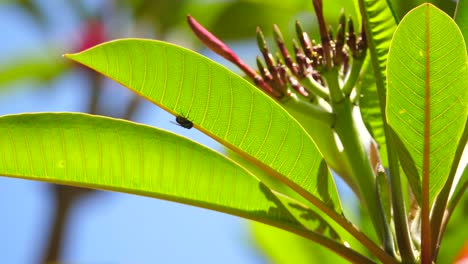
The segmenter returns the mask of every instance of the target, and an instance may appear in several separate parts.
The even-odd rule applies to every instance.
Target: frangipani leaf
[[[124,39],[105,43],[80,53],[65,55],[117,81],[170,112],[177,115],[181,115],[193,122],[194,126],[221,143],[261,166],[299,192],[312,194],[317,206],[331,209],[337,212],[341,212],[333,180],[329,178],[326,183],[314,181],[322,158],[313,141],[300,124],[287,113],[280,105],[242,78],[229,71],[224,67],[192,51],[167,43],[157,41],[136,39]],[[322,183],[333,187],[334,192],[329,193],[324,198],[320,192]],[[331,201],[327,201],[330,207],[323,202],[331,197]]]
[[[279,199],[276,194],[249,172],[228,158],[210,149],[190,140],[166,131],[122,120],[76,113],[43,113],[33,114],[12,115],[0,117],[0,175],[62,184],[130,193],[174,201],[227,213],[258,221],[287,230],[319,243],[342,254],[351,261],[368,262],[367,258],[343,245],[336,236],[329,235],[335,233],[324,219],[317,219],[328,227],[327,233],[309,231],[294,218],[287,208],[296,201],[283,195]]]
[[[288,212],[279,208],[266,196],[261,188],[261,182],[244,169],[224,156],[197,143],[166,131],[122,120],[72,113],[43,113],[33,114],[12,115],[0,117],[0,175],[77,186],[138,194],[197,206],[219,211],[279,226],[285,225],[293,229],[304,230],[299,223],[292,218]]]
[[[408,13],[399,25],[391,44],[388,63],[388,92],[387,117],[389,125],[393,128],[408,150],[417,168],[420,181],[424,186],[424,178],[428,181],[430,205],[443,186],[449,174],[454,158],[455,152],[463,131],[468,114],[468,80],[467,55],[462,34],[453,20],[443,12],[429,4],[424,4]]]

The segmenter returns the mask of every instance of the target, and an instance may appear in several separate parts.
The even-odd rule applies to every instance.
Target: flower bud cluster
[[[286,47],[283,36],[277,25],[273,25],[274,38],[279,52],[273,54],[266,43],[264,35],[260,28],[257,28],[257,44],[263,58],[257,57],[257,71],[250,68],[225,44],[209,32],[190,16],[187,18],[192,29],[202,42],[213,51],[235,64],[260,88],[276,99],[281,99],[291,94],[291,88],[297,93],[304,97],[312,99],[317,96],[329,100],[325,81],[321,74],[332,69],[339,69],[342,76],[347,76],[350,70],[350,57],[354,60],[361,60],[365,57],[367,46],[366,36],[363,29],[358,36],[355,32],[353,22],[349,17],[347,22],[343,11],[334,37],[332,28],[327,29],[323,15],[321,1],[313,1],[319,23],[321,43],[317,44],[303,29],[300,23],[296,22],[296,32],[298,41],[292,39],[293,49],[293,55],[291,55]]]

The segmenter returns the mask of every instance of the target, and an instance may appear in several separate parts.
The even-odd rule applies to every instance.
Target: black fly
[[[189,120],[184,117],[180,116],[176,116],[176,122],[182,127],[187,129],[191,129],[193,127],[193,123]]]

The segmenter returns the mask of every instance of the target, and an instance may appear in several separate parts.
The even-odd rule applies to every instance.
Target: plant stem
[[[328,97],[330,97],[328,93],[323,86],[316,81],[315,81],[312,76],[308,76],[306,77],[300,81],[301,86],[302,85],[311,91],[313,94],[318,96],[327,101],[331,98]]]
[[[296,96],[292,97],[288,99],[294,101],[289,103],[288,102],[288,106],[298,112],[302,112],[305,113],[312,118],[316,119],[316,120],[321,122],[328,126],[332,126],[332,125],[335,121],[335,115],[332,113],[321,107],[322,106],[312,104]]]
[[[353,177],[358,184],[363,201],[367,208],[377,234],[380,241],[384,241],[390,231],[385,222],[380,206],[377,194],[375,191],[375,176],[371,166],[366,152],[360,140],[359,135],[352,116],[352,105],[348,97],[340,103],[333,105],[337,118],[335,129],[341,140],[343,145],[345,154],[353,171]]]
[[[353,60],[351,67],[350,72],[346,77],[344,84],[342,89],[345,96],[349,96],[351,93],[356,84],[356,82],[358,78],[363,64],[365,60],[365,56],[364,58],[354,59]]]
[[[336,116],[336,122],[334,128],[343,144],[345,156],[352,171],[352,176],[358,185],[362,199],[368,211],[380,242],[383,242],[386,251],[394,255],[393,237],[389,226],[386,221],[382,210],[378,193],[376,190],[375,177],[372,167],[367,154],[359,136],[359,132],[354,121],[352,110],[353,106],[349,97],[345,97],[339,85],[338,78],[338,69],[334,67],[331,71],[324,71],[323,75],[326,79],[330,93],[332,103],[332,107]]]
[[[415,263],[415,258],[412,243],[410,239],[410,234],[407,219],[405,204],[403,198],[401,181],[400,179],[401,175],[399,169],[398,158],[392,142],[392,139],[389,135],[389,128],[385,120],[384,122],[384,131],[386,138],[387,153],[390,173],[390,186],[395,228],[398,232],[396,232],[396,239],[398,247],[403,263]]]
[[[322,74],[323,77],[325,77],[329,91],[330,95],[331,101],[332,106],[337,103],[339,103],[343,101],[345,97],[341,89],[338,81],[339,77],[338,69],[339,68],[335,67],[329,70],[325,70]]]
[[[365,4],[363,0],[359,0],[359,6],[360,12],[363,17],[363,27],[367,36],[372,65],[374,72],[374,76],[376,80],[376,84],[379,101],[381,117],[383,124],[386,141],[387,151],[390,167],[390,184],[392,196],[392,208],[395,216],[394,221],[395,229],[399,231],[396,237],[399,250],[403,261],[413,262],[415,258],[412,250],[412,246],[405,208],[401,193],[402,193],[400,178],[392,175],[399,175],[399,168],[397,164],[396,155],[390,137],[389,127],[386,121],[386,93],[384,76],[379,74],[381,71],[378,59],[379,55],[376,49],[376,45],[374,42],[373,33],[366,22],[368,21],[367,12],[365,9]]]

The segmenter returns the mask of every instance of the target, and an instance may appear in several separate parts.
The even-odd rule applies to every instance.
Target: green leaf
[[[62,113],[12,115],[0,117],[0,175],[92,188],[123,192],[153,197],[197,206],[219,211],[303,232],[302,226],[285,210],[276,206],[266,194],[261,182],[243,168],[222,155],[183,137],[158,129],[126,121],[84,114]]]
[[[354,0],[359,2],[360,10],[365,26],[365,30],[368,40],[374,74],[378,88],[378,89],[383,91],[385,88],[386,64],[389,47],[392,37],[397,25],[390,6],[386,0]]]
[[[193,122],[195,127],[265,169],[291,187],[315,200],[315,205],[322,208],[329,208],[337,212],[341,212],[333,181],[329,179],[325,182],[316,182],[316,178],[322,158],[313,141],[300,124],[287,113],[280,105],[260,91],[247,81],[231,72],[222,66],[204,57],[189,50],[167,43],[149,40],[125,39],[102,44],[83,52],[66,56],[112,78],[170,112],[177,115],[181,115]],[[323,196],[322,185],[333,187],[334,192]],[[325,204],[334,204],[330,208]],[[327,201],[332,196],[332,201]]]
[[[367,258],[348,248],[340,241],[332,227],[321,217],[313,218],[321,225],[307,230],[290,212],[296,210],[299,203],[289,197],[273,192],[248,171],[223,155],[187,139],[169,132],[127,121],[83,114],[63,113],[13,115],[0,117],[0,174],[15,177],[76,186],[124,192],[158,198],[215,210],[258,221],[287,230],[322,244],[347,258],[351,261],[366,262]]]
[[[332,230],[331,233],[336,233],[341,240],[346,242],[352,249],[357,251],[364,255],[368,254],[361,242],[354,237],[332,220],[325,214],[312,205],[305,199],[271,176],[266,172],[253,164],[244,159],[236,153],[228,150],[228,157],[240,164],[269,187],[281,203],[291,214],[295,216],[296,220],[306,227],[310,230],[315,231],[323,235],[328,234],[321,231]],[[328,178],[332,178],[326,163],[322,160],[320,169],[317,177],[317,181],[322,181]],[[321,228],[317,231],[317,222]],[[285,199],[283,195],[288,195]],[[314,217],[306,217],[308,216],[316,216]],[[327,191],[325,188],[323,192]],[[291,198],[295,199],[293,202]]]
[[[308,263],[310,264],[319,263],[347,263],[343,259],[317,244],[295,235],[291,234],[280,229],[275,228],[259,223],[252,223],[251,228],[256,245],[259,246],[266,255],[267,259],[271,261],[267,263],[284,264]]]
[[[344,245],[343,241],[340,236],[334,228],[330,223],[335,223],[332,221],[328,222],[322,215],[320,211],[316,212],[305,205],[293,199],[278,192],[273,191],[269,189],[266,185],[261,185],[260,187],[264,194],[272,201],[276,204],[278,208],[281,208],[287,211],[300,223],[309,230],[328,238],[337,241],[341,244]]]
[[[428,182],[429,192],[429,197],[422,199],[428,199],[431,205],[434,198],[439,192],[447,179],[454,157],[458,142],[462,134],[468,114],[468,79],[467,56],[463,38],[457,26],[451,18],[441,11],[429,4],[425,4],[410,12],[401,22],[396,32],[390,49],[388,65],[388,97],[387,114],[388,122],[407,148],[418,170],[424,190],[424,181]]]
[[[386,70],[388,51],[392,37],[397,25],[394,15],[388,1],[384,0],[355,0],[355,4],[359,6],[364,25],[364,29],[367,36],[370,56],[366,61],[363,68],[363,72],[360,82],[362,98],[358,99],[362,115],[366,123],[379,146],[383,165],[389,165],[386,159],[387,153],[384,126],[384,118],[383,114],[385,109]]]
[[[454,18],[464,37],[465,43],[468,42],[468,1],[466,0],[458,0],[457,6]]]

